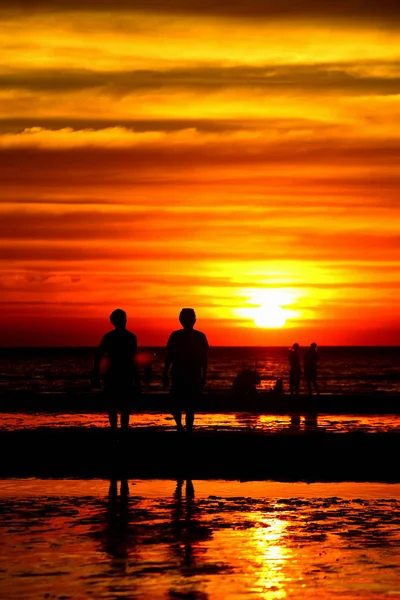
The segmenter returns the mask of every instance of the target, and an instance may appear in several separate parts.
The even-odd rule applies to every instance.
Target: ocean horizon
[[[91,386],[89,373],[92,369],[95,346],[45,347],[0,347],[0,390],[64,391],[73,392],[89,391]],[[364,393],[377,392],[400,393],[400,346],[319,346],[319,364],[318,377],[322,393]],[[276,379],[282,378],[287,389],[289,370],[287,346],[211,346],[209,352],[209,363],[207,379],[207,388],[217,390],[230,388],[237,374],[246,369],[257,369],[261,376],[260,390],[271,389]],[[162,372],[165,355],[165,346],[139,346],[139,352],[145,357],[152,357],[152,376],[148,387],[151,392],[162,388]],[[304,346],[300,350],[302,357],[308,347]],[[303,379],[302,388],[305,392],[305,383]]]

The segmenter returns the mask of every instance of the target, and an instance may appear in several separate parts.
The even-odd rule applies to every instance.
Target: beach
[[[298,598],[387,599],[400,595],[400,472],[396,459],[400,438],[400,406],[394,362],[389,376],[371,378],[368,392],[366,369],[357,389],[350,366],[341,386],[317,396],[273,397],[264,381],[253,396],[233,396],[228,385],[220,386],[218,382],[232,383],[235,370],[225,371],[222,352],[214,365],[210,384],[198,402],[193,434],[178,434],[169,409],[169,394],[161,390],[157,374],[133,403],[129,431],[110,431],[103,392],[89,389],[84,375],[78,373],[79,352],[69,378],[57,372],[57,352],[53,375],[40,357],[33,365],[5,370],[4,359],[0,392],[0,492],[0,588],[9,600],[149,598],[171,600],[233,600]]]

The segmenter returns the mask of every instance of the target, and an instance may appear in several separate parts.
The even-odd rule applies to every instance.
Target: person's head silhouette
[[[298,343],[294,343],[292,347],[293,352],[294,351],[298,351],[299,349],[299,345]]]
[[[115,329],[125,329],[127,321],[127,317],[126,312],[121,309],[117,309],[112,312],[110,316],[110,320]]]
[[[317,345],[314,341],[310,346],[311,350],[316,350],[317,346]]]
[[[183,308],[180,313],[179,318],[179,320],[184,329],[191,329],[193,328],[196,321],[196,317],[195,312],[193,308]]]

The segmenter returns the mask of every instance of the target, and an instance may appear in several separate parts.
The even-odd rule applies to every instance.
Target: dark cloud
[[[1,215],[0,239],[41,240],[93,240],[122,239],[127,240],[131,239],[136,240],[140,238],[145,239],[148,234],[142,228],[155,217],[153,212],[139,214],[122,214],[82,211],[63,214],[16,212]]]
[[[238,166],[249,168],[264,166],[266,170],[262,178],[265,185],[265,176],[273,180],[274,173],[270,170],[278,166],[308,165],[314,167],[332,165],[374,167],[396,167],[400,161],[400,139],[361,140],[350,138],[303,139],[294,137],[286,139],[253,143],[248,140],[214,140],[197,144],[191,140],[162,145],[148,144],[124,148],[97,148],[86,146],[67,149],[8,148],[0,151],[0,186],[5,188],[25,185],[66,186],[70,188],[78,185],[84,195],[84,189],[98,185],[100,172],[102,187],[111,186],[115,189],[122,185],[151,186],[194,181],[193,168],[206,169],[208,182],[225,174],[225,184],[229,184],[228,166],[233,180],[239,178],[235,172]],[[388,180],[385,175],[376,183],[384,189]],[[243,172],[243,180],[250,178],[248,170]]]
[[[50,272],[44,273],[38,273],[34,267],[31,271],[17,271],[0,275],[0,289],[4,292],[21,292],[42,291],[44,286],[48,289],[70,288],[74,286],[80,286],[84,283],[88,286],[92,285],[87,277],[72,275],[56,275]],[[183,288],[188,290],[193,287],[207,287],[220,288],[228,290],[252,288],[256,285],[257,289],[277,289],[277,283],[255,283],[254,279],[233,279],[229,277],[217,277],[201,275],[177,274],[174,277],[174,288]],[[150,286],[171,287],[170,275],[148,275],[136,274],[132,282],[127,283],[125,272],[118,275],[103,275],[101,279],[101,289],[115,289],[125,287],[128,295],[139,287],[145,291]],[[376,281],[338,281],[334,283],[310,282],[279,284],[279,289],[308,289],[335,290],[339,289],[354,290],[376,288]],[[400,281],[382,280],[379,284],[379,290],[392,290],[395,295],[400,287]],[[396,275],[396,271],[393,266],[389,268],[392,275]],[[76,301],[82,304],[92,304],[84,302]],[[8,302],[0,302],[1,305]]]
[[[314,130],[323,131],[333,130],[336,125],[314,119],[300,118],[220,118],[216,119],[198,118],[178,119],[174,118],[156,119],[112,119],[78,118],[71,116],[66,115],[54,118],[30,116],[15,118],[0,118],[0,133],[20,133],[29,128],[38,127],[54,131],[64,128],[70,128],[76,130],[90,129],[96,131],[107,128],[122,127],[137,132],[172,132],[190,129],[195,129],[200,132],[209,133],[220,133],[244,130],[249,131],[263,129],[267,129],[279,132],[289,131]]]
[[[354,20],[358,22],[367,21],[372,22],[383,21],[389,24],[399,19],[399,6],[397,0],[333,0],[318,1],[314,0],[243,0],[137,0],[71,0],[14,0],[5,7],[0,12],[17,11],[30,14],[38,12],[78,11],[135,12],[171,14],[194,14],[200,16],[210,16],[240,18],[255,18],[282,19],[289,18]]]
[[[254,261],[287,260],[288,255],[293,255],[298,260],[313,260],[317,262],[330,262],[333,256],[336,261],[342,260],[349,261],[359,259],[361,254],[363,260],[388,260],[396,264],[400,259],[400,235],[342,231],[338,232],[307,230],[289,233],[282,230],[272,234],[268,229],[263,235],[257,235],[252,228],[245,228],[230,231],[232,237],[215,235],[213,240],[205,239],[206,231],[193,245],[190,231],[186,233],[186,238],[173,235],[163,242],[162,238],[153,238],[150,233],[146,241],[140,240],[122,246],[108,243],[94,243],[77,245],[56,240],[44,244],[30,241],[21,241],[17,244],[3,244],[0,249],[0,259],[10,264],[35,264],[42,260],[55,265],[60,262],[81,263],[88,261],[129,261],[167,263],[172,260],[181,262],[192,261]],[[232,239],[236,239],[235,244],[228,243]],[[115,240],[120,240],[116,235]]]
[[[161,239],[176,240],[176,245],[185,245],[188,240],[207,243],[212,239],[215,246],[231,239],[249,239],[260,248],[269,243],[280,243],[284,246],[290,243],[302,246],[308,245],[310,240],[323,246],[324,240],[317,231],[309,229],[304,221],[304,215],[306,211],[308,222],[316,223],[315,230],[324,225],[325,220],[321,212],[306,205],[296,209],[293,204],[289,221],[282,223],[282,207],[270,211],[267,207],[263,215],[252,215],[242,211],[236,214],[222,215],[214,212],[211,206],[208,211],[200,212],[195,208],[182,214],[151,209],[140,214],[124,211],[116,212],[82,211],[59,214],[38,212],[17,211],[1,214],[0,240],[19,240],[23,243],[35,241],[81,242],[108,241],[143,243],[150,241],[156,242]],[[352,230],[352,224],[350,220],[348,226],[342,225],[339,232],[335,233],[330,245],[351,245],[356,239],[358,244],[364,242],[365,234],[361,227],[355,234]],[[391,242],[392,236],[382,234],[379,239],[384,243]]]
[[[339,93],[343,95],[393,95],[400,94],[400,77],[392,74],[400,70],[400,62],[375,62],[299,64],[252,66],[247,65],[233,66],[217,66],[199,65],[191,67],[156,70],[111,71],[103,72],[87,70],[16,70],[0,73],[0,90],[26,90],[34,92],[70,92],[93,88],[107,94],[121,96],[151,90],[176,88],[197,91],[206,91],[233,88],[254,89],[283,93],[289,91],[312,93]],[[380,76],[367,74],[370,67],[391,68],[391,76]]]

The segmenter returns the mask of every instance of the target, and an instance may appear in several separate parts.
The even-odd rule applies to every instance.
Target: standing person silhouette
[[[312,385],[319,396],[319,387],[317,381],[317,373],[318,357],[317,344],[314,342],[310,344],[310,347],[307,351],[304,358],[304,373],[307,384],[309,394],[312,395]]]
[[[93,375],[93,383],[97,388],[100,384],[100,362],[104,356],[108,362],[108,367],[104,377],[104,389],[106,396],[110,426],[115,431],[118,426],[118,411],[121,416],[121,428],[125,429],[129,428],[130,409],[134,396],[140,392],[139,374],[135,362],[135,356],[137,352],[137,336],[126,329],[127,316],[124,310],[116,309],[110,314],[110,320],[115,329],[105,334],[97,350],[95,357]]]
[[[204,333],[194,329],[196,318],[195,311],[191,308],[183,308],[180,313],[179,319],[183,329],[172,331],[167,344],[167,353],[163,377],[164,389],[168,388],[169,382],[168,374],[171,364],[171,386],[172,414],[174,418],[179,432],[183,432],[182,421],[182,411],[186,412],[186,432],[190,433],[193,427],[194,419],[194,405],[205,383],[207,370],[208,341]]]
[[[289,381],[290,393],[291,395],[295,394],[298,395],[300,390],[301,368],[300,362],[299,345],[298,343],[294,343],[292,347],[289,351],[289,358],[290,368]]]

